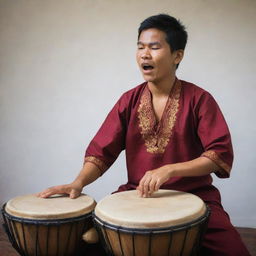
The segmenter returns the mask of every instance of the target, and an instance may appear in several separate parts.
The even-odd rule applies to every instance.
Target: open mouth
[[[151,65],[147,64],[142,64],[143,71],[144,69],[145,71],[154,69],[155,68]]]

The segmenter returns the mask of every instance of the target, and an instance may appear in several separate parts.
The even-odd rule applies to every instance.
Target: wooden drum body
[[[207,220],[209,216],[209,210],[201,199],[192,194],[168,190],[160,190],[150,198],[140,198],[137,191],[131,191],[116,193],[105,198],[99,202],[95,209],[94,220],[97,227],[101,235],[105,248],[109,255],[120,256],[181,256],[198,255],[200,248],[201,240],[207,225]]]
[[[76,199],[71,199],[67,197],[53,197],[46,199],[40,198],[33,195],[28,195],[26,196],[17,197],[7,202],[2,209],[5,225],[5,229],[14,248],[23,256],[74,256],[82,239],[83,233],[92,227],[92,218],[91,214],[96,204],[92,198],[86,195],[83,195]]]

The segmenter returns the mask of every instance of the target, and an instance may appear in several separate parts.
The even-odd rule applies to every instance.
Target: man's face
[[[183,51],[181,50],[176,51],[172,52],[169,45],[166,40],[166,35],[164,32],[154,28],[148,29],[141,32],[137,45],[138,45],[137,52],[136,56],[139,67],[145,80],[149,82],[158,83],[175,75],[176,66],[181,60],[183,56]]]

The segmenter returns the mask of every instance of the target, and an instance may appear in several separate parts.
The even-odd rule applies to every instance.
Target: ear
[[[175,57],[174,61],[176,65],[180,63],[183,58],[184,54],[184,50],[180,49],[178,50],[176,50],[175,53]]]

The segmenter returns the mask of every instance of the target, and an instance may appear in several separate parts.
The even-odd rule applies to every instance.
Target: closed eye
[[[147,46],[143,43],[142,42],[138,42],[137,45],[137,49],[140,50],[145,49],[145,47],[148,47],[153,50],[157,50],[161,48],[161,44],[158,42],[152,42],[147,45],[149,46]]]

